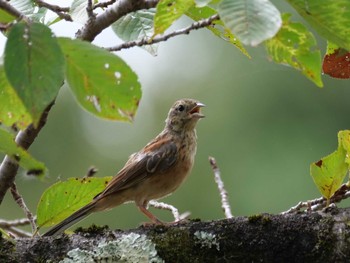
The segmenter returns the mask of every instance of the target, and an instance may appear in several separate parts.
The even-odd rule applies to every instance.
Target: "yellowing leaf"
[[[156,13],[154,19],[154,35],[161,34],[172,25],[172,23],[182,16],[189,8],[195,4],[194,0],[161,0],[157,5],[156,9]]]
[[[26,151],[21,147],[16,144],[14,136],[5,130],[0,128],[0,151],[6,154],[18,162],[20,166],[26,170],[28,175],[38,176],[40,177],[44,176],[47,170],[44,164],[40,162],[35,159]]]
[[[350,50],[350,30],[349,26],[350,22],[350,0],[338,0],[334,1],[326,0],[287,0],[306,21],[322,36],[328,40],[336,44],[340,47]]]
[[[312,33],[308,31],[306,27],[300,23],[290,22],[290,14],[282,14],[283,22],[282,27],[276,35],[271,39],[265,42],[268,54],[274,62],[289,65],[296,69],[301,71],[304,75],[316,84],[317,86],[322,87],[323,85],[321,78],[321,59],[320,50],[316,48],[316,41]]]
[[[38,227],[55,225],[91,201],[96,195],[102,191],[111,179],[113,177],[96,178],[98,177],[89,177],[87,178],[70,178],[66,181],[56,183],[46,190],[43,194],[39,202],[37,209],[37,221]]]
[[[343,148],[344,143],[344,139],[346,139],[345,142],[348,143],[349,137],[349,131],[342,131],[338,133],[338,148],[336,151],[329,155],[316,162],[311,164],[310,168],[310,172],[313,179],[316,185],[321,193],[326,199],[330,199],[334,193],[338,190],[342,183],[348,171],[349,167],[348,163],[346,161],[347,151]]]
[[[350,130],[343,130],[345,131],[340,131],[338,134],[339,140],[341,141],[342,145],[346,152],[346,156],[345,161],[349,166],[350,164]]]

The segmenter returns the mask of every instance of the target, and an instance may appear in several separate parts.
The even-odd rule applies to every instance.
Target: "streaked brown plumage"
[[[196,152],[196,132],[195,127],[199,119],[205,117],[200,112],[200,108],[205,105],[193,99],[183,99],[175,102],[168,114],[164,130],[154,139],[138,152],[131,155],[125,165],[111,181],[109,182],[104,191],[99,194],[88,204],[80,209],[45,233],[44,236],[51,236],[60,233],[93,212],[108,210],[126,202],[133,201],[141,211],[155,224],[163,223],[155,217],[152,213],[147,210],[147,206],[149,201],[169,195],[177,189],[187,176],[191,170],[193,165]]]

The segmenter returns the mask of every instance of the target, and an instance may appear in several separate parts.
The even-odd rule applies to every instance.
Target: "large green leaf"
[[[273,37],[278,31],[282,24],[281,16],[277,8],[268,0],[223,0],[219,5],[217,10],[223,22],[231,31],[243,44],[248,45],[255,46],[268,39]]]
[[[154,19],[154,33],[155,35],[164,33],[166,29],[168,29],[172,24],[175,21],[183,15],[189,8],[195,4],[194,0],[160,0],[156,8],[156,13]]]
[[[336,0],[332,1],[326,0],[287,0],[298,12],[306,21],[308,21],[317,32],[328,40],[350,51],[350,0]]]
[[[27,110],[31,115],[34,123],[37,124],[43,111],[55,98],[63,82],[64,64],[64,58],[56,39],[49,28],[39,23],[33,23],[27,24],[23,23],[19,23],[13,26],[9,34],[5,49],[4,65],[7,78],[10,83],[16,91],[19,97],[22,101]]]
[[[64,38],[60,38],[59,42],[66,58],[66,77],[70,87],[80,104],[88,111],[100,117],[113,120],[120,120],[131,121],[135,115],[141,95],[141,89],[136,75],[131,69],[121,58],[103,49],[86,42]]]
[[[155,13],[155,8],[144,10],[140,10],[135,12],[129,13],[121,18],[119,20],[112,24],[112,28],[116,35],[123,40],[127,42],[128,41],[138,40],[144,38],[152,39],[150,38],[154,35],[153,21]],[[149,45],[144,46],[142,47],[153,55],[157,55],[158,44]]]
[[[323,158],[318,161],[311,164],[310,168],[310,172],[313,179],[315,183],[319,190],[326,199],[330,199],[334,193],[338,190],[342,183],[348,171],[349,167],[347,156],[349,155],[348,149],[349,143],[349,137],[350,131],[340,131],[338,134],[338,148],[335,152]]]
[[[13,160],[18,162],[20,166],[27,170],[27,174],[40,177],[44,176],[46,172],[46,168],[43,163],[40,162],[35,159],[27,152],[16,144],[14,136],[5,130],[0,128],[0,151],[10,156]]]
[[[282,27],[275,37],[266,41],[266,46],[268,54],[276,63],[287,64],[300,71],[317,85],[322,88],[323,84],[321,78],[321,55],[314,37],[303,24],[289,21],[291,14],[283,14],[283,23]]]
[[[16,93],[10,84],[7,80],[4,70],[3,66],[0,66],[0,95],[1,93],[0,100],[0,123],[9,126],[15,125],[17,127],[21,129],[25,128],[33,122],[30,115],[27,111],[22,102],[18,97]]]
[[[228,42],[232,44],[236,47],[245,55],[250,58],[250,55],[240,42],[223,23],[221,20],[216,20],[210,26],[206,27],[208,29],[215,35]],[[192,19],[196,21],[200,21],[200,20],[208,18],[218,13],[214,10],[214,9],[208,6],[207,6],[200,8],[194,6],[187,10],[186,15]]]
[[[70,178],[66,181],[56,183],[45,191],[39,201],[37,209],[37,223],[39,228],[45,226],[50,226],[58,223],[85,205],[92,201],[93,198],[104,189],[106,185],[113,177],[96,178],[98,177],[89,177],[87,178]]]

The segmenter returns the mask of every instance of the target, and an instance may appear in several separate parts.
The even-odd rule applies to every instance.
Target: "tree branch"
[[[328,200],[326,198],[322,197],[307,201],[302,201],[288,210],[281,213],[282,215],[285,214],[297,213],[305,210],[308,212],[321,210],[323,208],[327,207],[328,204],[333,204],[338,203],[350,197],[350,185],[347,183],[341,185],[339,189],[334,193],[332,197]]]
[[[0,9],[2,9],[6,11],[8,13],[16,17],[17,18],[21,19],[25,17],[25,15],[23,14],[15,8],[8,2],[3,0],[0,0]]]
[[[13,185],[19,166],[16,160],[14,160],[7,155],[6,155],[2,162],[0,166],[0,204],[1,204],[6,193],[9,188]],[[42,128],[46,123],[48,114],[50,110],[54,103],[53,101],[46,109],[43,113],[40,119],[37,128],[32,124],[24,130],[19,132],[16,137],[15,142],[24,149],[28,149],[35,139]]]
[[[56,5],[52,5],[41,0],[34,0],[35,3],[40,7],[44,7],[48,9],[57,14],[60,18],[65,20],[68,21],[73,21],[70,15],[66,13],[70,11],[70,8],[68,7],[61,7]]]
[[[96,36],[113,23],[123,16],[131,12],[137,11],[143,9],[147,9],[157,6],[158,0],[140,0],[136,1],[124,0],[119,0],[108,8],[105,12],[97,16],[96,19],[92,20],[89,19],[82,29],[77,32],[76,37],[83,40],[91,42]]]
[[[234,217],[229,219],[206,222],[194,221],[167,226],[153,225],[125,231],[120,230],[110,231],[95,226],[88,229],[80,229],[77,234],[52,237],[19,239],[13,244],[6,240],[0,238],[1,255],[4,262],[36,262],[38,258],[43,262],[57,262],[64,259],[65,262],[100,262],[102,257],[105,262],[132,262],[348,262],[350,255],[350,229],[348,225],[350,218],[350,209],[332,209],[329,213],[315,212],[308,214],[271,215],[267,214],[256,215],[249,217]]]
[[[152,45],[153,44],[160,42],[166,41],[170,38],[180,35],[185,34],[189,34],[192,30],[196,30],[205,27],[209,26],[216,20],[220,19],[218,14],[217,14],[205,19],[201,20],[197,22],[195,22],[189,26],[185,28],[171,32],[171,33],[159,36],[157,36],[151,39],[145,38],[138,40],[127,42],[117,46],[113,47],[107,48],[108,51],[118,51],[136,46]]]

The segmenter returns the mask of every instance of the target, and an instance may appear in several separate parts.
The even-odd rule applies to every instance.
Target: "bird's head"
[[[176,132],[182,131],[193,130],[195,127],[198,120],[205,117],[200,111],[201,107],[205,106],[204,104],[196,100],[192,99],[183,99],[176,101],[169,111],[168,116],[166,120],[166,127]]]

